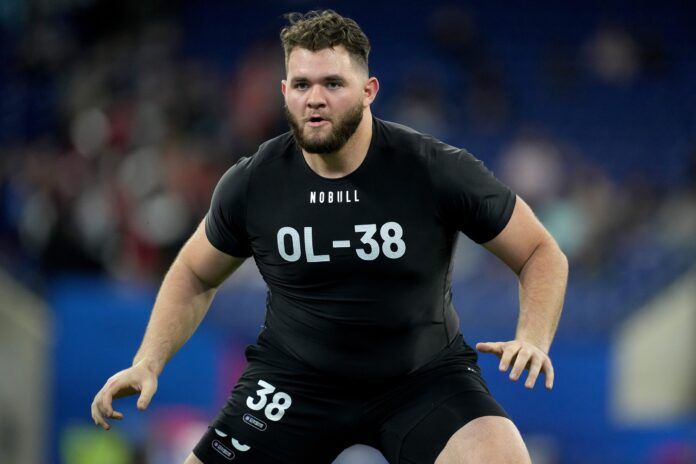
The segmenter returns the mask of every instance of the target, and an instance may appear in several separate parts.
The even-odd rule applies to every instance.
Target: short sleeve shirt
[[[509,222],[517,196],[469,153],[401,125],[373,118],[373,136],[365,159],[355,171],[340,179],[322,178],[308,166],[291,132],[265,142],[253,156],[241,159],[223,175],[214,192],[206,223],[206,236],[217,249],[236,257],[253,257],[268,287],[266,322],[258,341],[280,350],[312,368],[342,376],[380,378],[411,372],[425,363],[449,343],[459,331],[459,322],[452,303],[451,282],[452,257],[459,231],[479,244],[495,238]]]

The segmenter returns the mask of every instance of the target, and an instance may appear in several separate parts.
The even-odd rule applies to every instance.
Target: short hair
[[[354,20],[344,17],[332,10],[316,10],[310,11],[305,14],[293,12],[285,15],[289,23],[280,31],[280,37],[285,53],[286,68],[290,54],[295,47],[299,47],[314,51],[330,48],[340,45],[344,46],[351,56],[364,70],[368,72],[368,58],[370,50],[370,44],[368,38]]]

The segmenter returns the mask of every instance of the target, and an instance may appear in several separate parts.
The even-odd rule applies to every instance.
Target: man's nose
[[[322,107],[326,105],[325,95],[321,86],[315,85],[310,88],[307,100],[307,105],[311,108],[315,108]]]

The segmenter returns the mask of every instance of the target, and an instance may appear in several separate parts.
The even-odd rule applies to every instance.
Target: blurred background
[[[182,461],[223,402],[244,365],[243,347],[254,341],[263,320],[265,289],[253,262],[247,262],[220,291],[203,325],[163,372],[158,392],[147,413],[137,413],[133,399],[119,401],[127,419],[106,433],[92,426],[89,403],[108,377],[129,364],[138,347],[161,278],[182,244],[206,212],[213,187],[226,168],[270,137],[285,131],[279,82],[285,72],[278,34],[286,12],[330,7],[357,20],[372,41],[371,71],[382,83],[373,111],[378,117],[403,123],[470,150],[529,202],[570,258],[571,276],[565,309],[551,354],[557,371],[554,391],[528,391],[497,372],[495,358],[479,359],[492,391],[518,424],[536,463],[696,463],[696,8],[692,2],[580,1],[560,2],[522,1],[415,2],[354,0],[323,3],[296,1],[1,0],[0,13],[0,462],[11,464],[168,464]],[[481,248],[461,239],[456,258],[454,296],[468,343],[512,338],[518,309],[515,276]],[[340,455],[336,463],[384,463],[377,451],[357,446]]]

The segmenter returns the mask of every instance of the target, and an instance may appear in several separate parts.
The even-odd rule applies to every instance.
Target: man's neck
[[[341,149],[334,153],[320,155],[308,153],[303,148],[302,152],[305,160],[309,166],[315,173],[324,178],[335,179],[345,177],[354,171],[361,165],[367,154],[372,136],[372,117],[369,106],[364,113],[361,121],[355,132]]]

